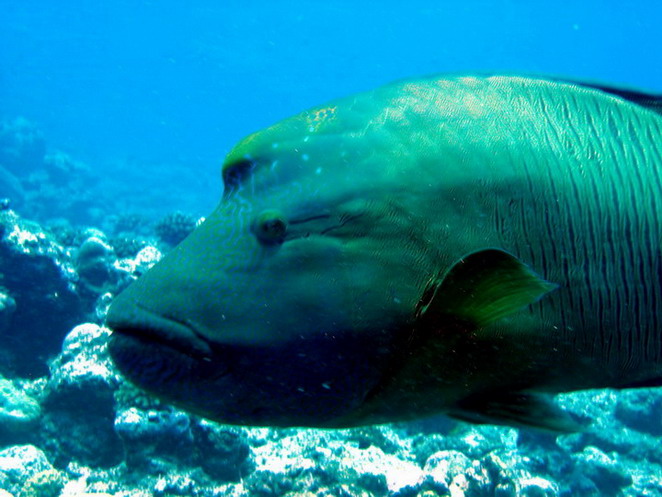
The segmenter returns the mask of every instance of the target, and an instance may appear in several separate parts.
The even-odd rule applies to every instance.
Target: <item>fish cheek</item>
[[[307,334],[313,326],[331,329],[340,326],[342,310],[346,310],[343,255],[342,246],[338,241],[327,237],[314,236],[309,238],[286,242],[281,249],[281,253],[275,256],[272,264],[270,292],[274,302],[274,312],[281,315],[280,318],[274,316],[275,320],[290,322],[292,326]]]

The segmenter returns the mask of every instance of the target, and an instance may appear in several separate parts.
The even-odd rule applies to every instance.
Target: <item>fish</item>
[[[110,354],[119,370],[135,385],[185,410],[222,423],[250,426],[341,428],[415,420],[440,414],[472,422],[566,431],[582,429],[583,423],[553,403],[555,394],[595,388],[622,389],[662,385],[662,98],[641,91],[549,77],[509,75],[447,75],[400,81],[312,108],[242,139],[227,155],[222,166],[223,191],[219,206],[187,238],[113,300],[107,316]]]

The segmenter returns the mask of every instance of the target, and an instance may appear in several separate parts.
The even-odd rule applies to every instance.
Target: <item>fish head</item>
[[[378,152],[385,147],[392,153],[394,144],[365,126],[365,110],[353,100],[344,111],[341,106],[322,107],[291,118],[242,140],[228,155],[223,166],[224,193],[218,208],[186,239],[113,301],[106,321],[114,331],[109,350],[116,364],[134,383],[175,404],[212,419],[234,424],[287,426],[334,426],[361,404],[393,357],[399,333],[410,317],[423,282],[420,251],[408,249],[417,245],[415,226],[420,222],[412,213],[403,211],[398,200],[403,181]]]

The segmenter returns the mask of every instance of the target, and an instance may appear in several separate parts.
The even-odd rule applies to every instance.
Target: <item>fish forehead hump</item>
[[[273,166],[273,161],[278,161],[279,181],[286,183],[323,168],[328,177],[349,174],[358,182],[375,174],[382,179],[391,177],[411,183],[413,178],[438,177],[443,173],[454,174],[453,164],[461,164],[460,178],[477,172],[463,167],[484,149],[523,147],[519,140],[528,141],[530,151],[549,153],[550,133],[566,134],[565,146],[571,146],[574,139],[580,140],[575,146],[601,147],[585,142],[583,126],[592,127],[601,120],[606,121],[600,130],[608,139],[617,137],[620,125],[628,120],[626,109],[650,112],[601,89],[560,81],[509,76],[459,77],[439,77],[395,83],[374,90],[338,100],[313,108],[246,137],[237,144],[226,157],[223,168],[224,175],[240,161],[250,160],[260,167],[255,172],[259,178],[259,169]],[[509,168],[495,160],[501,174],[507,174]]]

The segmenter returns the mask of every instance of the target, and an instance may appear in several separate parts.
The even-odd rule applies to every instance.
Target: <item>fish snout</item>
[[[111,305],[105,324],[112,330],[115,345],[111,345],[111,350],[117,347],[119,342],[126,343],[130,341],[154,347],[163,347],[199,359],[210,358],[213,354],[210,343],[189,324],[157,313],[150,310],[138,303],[129,303],[119,300]]]

